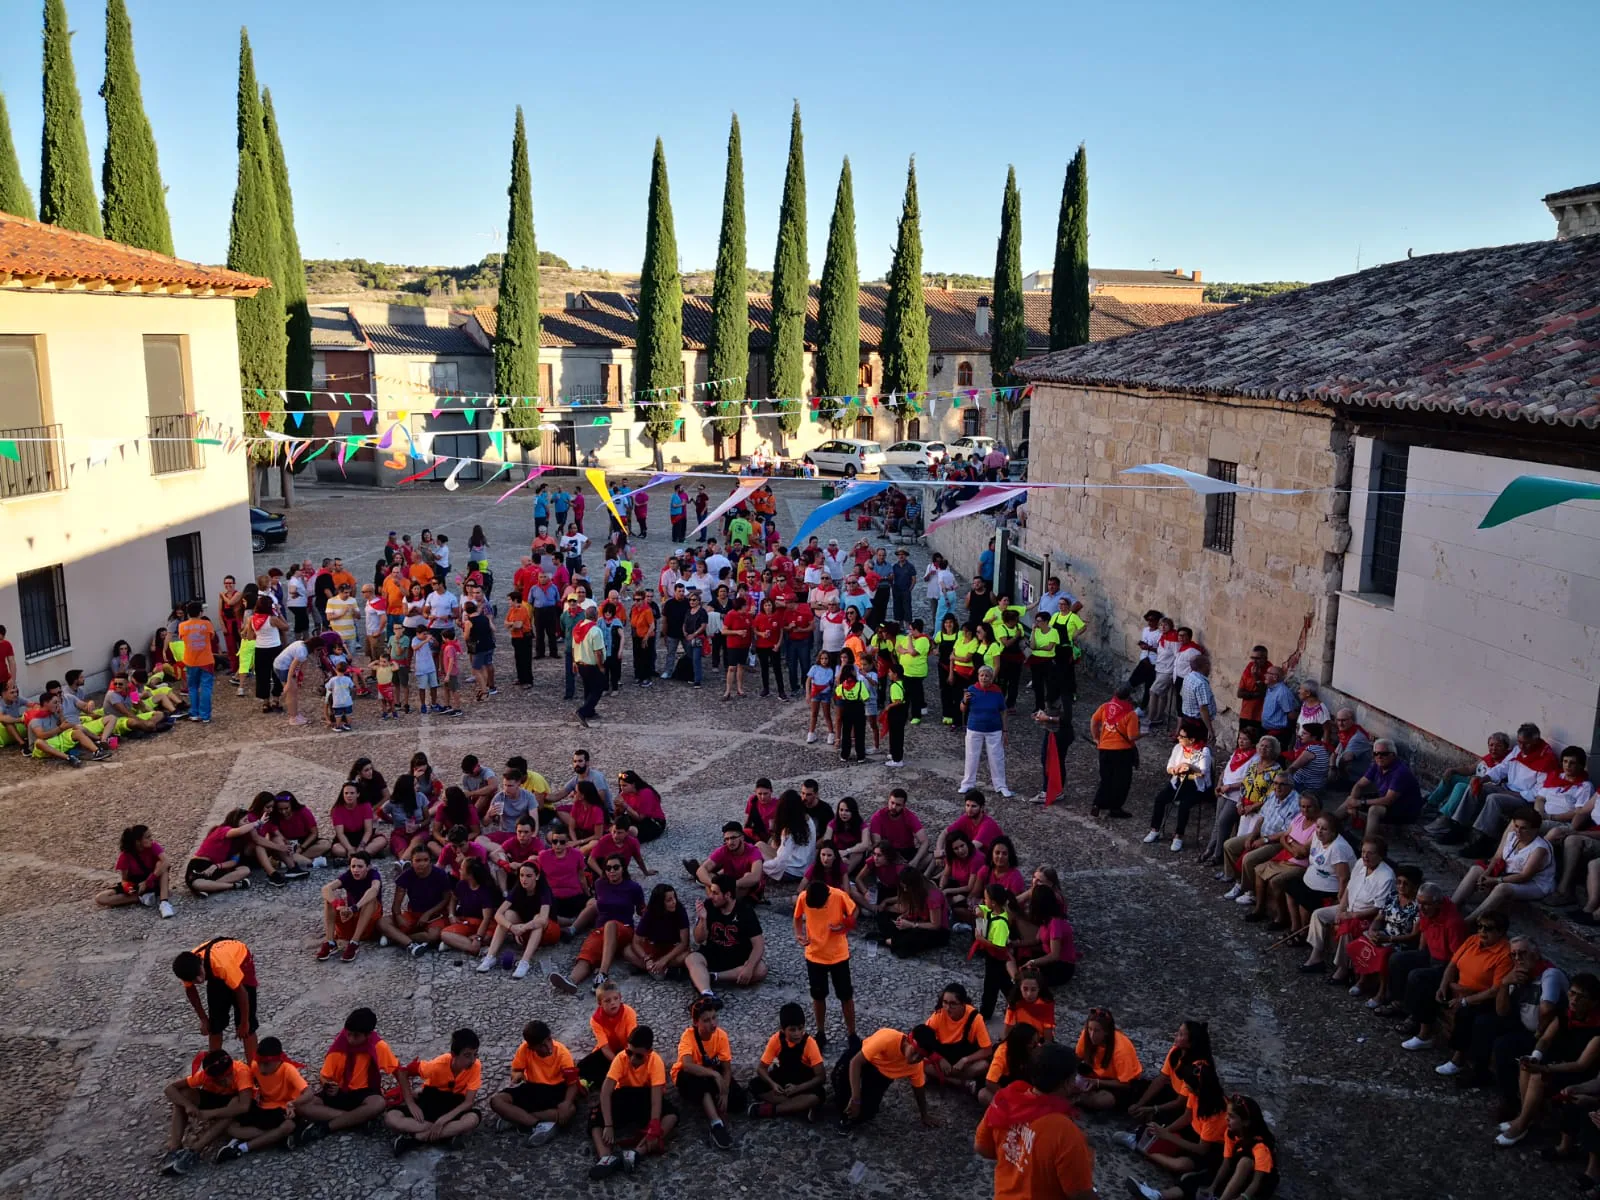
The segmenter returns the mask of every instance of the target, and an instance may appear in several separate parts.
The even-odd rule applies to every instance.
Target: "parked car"
[[[836,439],[825,443],[805,453],[802,461],[815,467],[818,473],[837,473],[852,478],[861,473],[875,472],[885,463],[885,454],[880,443],[861,439]]]
[[[287,523],[283,514],[270,512],[251,506],[250,511],[251,537],[252,552],[261,554],[268,546],[282,544],[287,541],[288,535]]]
[[[950,453],[959,453],[969,458],[975,453],[981,458],[989,453],[996,443],[996,439],[991,437],[979,435],[968,435],[960,438],[950,443],[948,448]]]
[[[946,447],[944,443],[909,440],[895,443],[889,446],[884,453],[885,464],[894,466],[931,468],[946,456]]]

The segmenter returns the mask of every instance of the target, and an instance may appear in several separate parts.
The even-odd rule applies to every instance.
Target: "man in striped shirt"
[[[1190,672],[1183,677],[1181,688],[1181,712],[1184,717],[1199,720],[1205,725],[1209,743],[1215,736],[1214,722],[1217,712],[1217,706],[1209,678],[1210,661],[1208,656],[1203,653],[1194,658]]]

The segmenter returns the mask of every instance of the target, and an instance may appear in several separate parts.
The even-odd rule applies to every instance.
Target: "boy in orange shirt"
[[[455,1136],[467,1134],[477,1128],[481,1118],[473,1107],[482,1082],[482,1068],[478,1059],[479,1037],[472,1029],[462,1028],[452,1034],[448,1053],[412,1064],[401,1072],[403,1108],[387,1110],[384,1119],[386,1127],[397,1135],[392,1142],[393,1155],[398,1157],[424,1144],[450,1144]],[[414,1095],[406,1085],[408,1076],[414,1073],[422,1080],[423,1088]]]
[[[672,1078],[685,1104],[699,1104],[710,1123],[709,1137],[712,1145],[719,1150],[731,1150],[732,1142],[726,1123],[732,1082],[732,1053],[728,1034],[717,1025],[721,1002],[713,997],[699,996],[691,1004],[691,1023],[680,1037],[677,1060],[672,1069]]]
[[[225,1050],[213,1049],[198,1058],[191,1073],[168,1084],[164,1094],[172,1106],[166,1152],[159,1173],[168,1176],[182,1176],[201,1161],[201,1154],[227,1134],[231,1122],[248,1111],[255,1094],[252,1070],[247,1062],[234,1060]]]
[[[247,1112],[231,1123],[227,1131],[231,1140],[218,1151],[216,1162],[222,1163],[287,1141],[295,1130],[295,1102],[308,1087],[296,1064],[287,1059],[279,1038],[269,1037],[261,1040],[256,1061],[251,1066],[255,1096]]]
[[[621,1169],[634,1170],[638,1151],[660,1153],[677,1122],[676,1108],[665,1099],[666,1069],[659,1055],[653,1051],[653,1031],[647,1026],[639,1026],[629,1035],[626,1049],[612,1060],[597,1102],[590,1111],[589,1126],[597,1160],[588,1173],[591,1180],[603,1180]],[[624,1141],[637,1140],[637,1149],[622,1147]]]
[[[756,1099],[748,1106],[747,1115],[757,1118],[804,1114],[808,1122],[814,1122],[825,1098],[826,1078],[823,1056],[815,1040],[806,1034],[804,1011],[799,1004],[787,1002],[779,1010],[780,1031],[771,1036],[758,1063],[750,1088]]]
[[[553,1038],[546,1022],[534,1020],[524,1027],[522,1044],[518,1047],[511,1064],[511,1085],[490,1097],[490,1108],[503,1121],[531,1131],[527,1141],[530,1146],[542,1146],[554,1137],[558,1129],[567,1126],[575,1115],[579,1086],[578,1069],[568,1048]]]
[[[381,1077],[386,1073],[396,1077],[404,1096],[410,1096],[409,1079],[392,1049],[376,1032],[377,1016],[369,1007],[353,1009],[325,1057],[320,1072],[320,1090],[316,1095],[303,1094],[296,1105],[298,1115],[309,1123],[290,1140],[290,1145],[311,1143],[330,1133],[361,1127],[385,1112],[386,1104]]]
[[[848,931],[855,926],[857,907],[847,893],[831,886],[819,875],[812,878],[796,899],[793,914],[795,939],[803,949],[819,1048],[826,1043],[825,1022],[826,1002],[830,981],[841,1006],[848,1038],[853,1042],[857,1036],[852,982],[849,967]]]
[[[614,981],[608,980],[596,987],[597,1006],[590,1019],[590,1028],[596,1039],[596,1049],[577,1064],[581,1085],[586,1093],[601,1085],[611,1065],[625,1050],[638,1022],[636,1011],[623,1001],[620,986]]]
[[[859,1051],[851,1058],[845,1071],[835,1076],[835,1086],[841,1098],[848,1094],[839,1128],[846,1131],[876,1116],[883,1098],[893,1081],[904,1078],[909,1080],[922,1125],[931,1129],[937,1124],[928,1109],[926,1100],[924,1059],[938,1052],[938,1038],[930,1027],[921,1023],[908,1034],[891,1028],[881,1029],[863,1042]]]
[[[1072,1117],[1067,1095],[1077,1076],[1077,1057],[1065,1047],[1049,1043],[1036,1052],[1032,1066],[1032,1083],[1017,1081],[1002,1089],[984,1114],[974,1138],[976,1153],[994,1162],[994,1200],[1091,1200],[1094,1196],[1094,1154]]]

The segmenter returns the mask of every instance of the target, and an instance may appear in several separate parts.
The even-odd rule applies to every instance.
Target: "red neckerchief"
[[[379,1036],[375,1031],[367,1035],[365,1040],[359,1047],[350,1042],[347,1030],[341,1030],[329,1051],[344,1055],[344,1067],[340,1087],[341,1092],[350,1090],[355,1064],[358,1057],[364,1057],[368,1063],[368,1087],[376,1090],[379,1080],[379,1070],[374,1048]]]
[[[1181,641],[1178,634],[1172,631],[1162,632],[1159,638],[1159,642],[1163,643],[1175,641]]]
[[[589,631],[595,627],[597,622],[592,620],[582,619],[573,627],[572,636],[572,641],[575,643],[583,641]]]
[[[1529,769],[1547,774],[1553,771],[1560,772],[1560,763],[1552,746],[1547,742],[1541,739],[1531,751],[1523,751],[1519,756],[1519,761]]]
[[[1128,702],[1114,697],[1105,703],[1103,720],[1106,725],[1113,726],[1119,723],[1123,717],[1134,711],[1134,706]]]
[[[1185,641],[1180,645],[1178,653],[1183,653],[1192,650],[1201,650],[1202,648],[1199,644],[1192,641]]]
[[[1558,790],[1566,790],[1580,786],[1589,780],[1589,775],[1587,771],[1579,771],[1575,778],[1569,779],[1559,770],[1547,773],[1542,787]]]
[[[1506,758],[1506,754],[1495,755],[1491,753],[1481,756],[1481,762],[1488,767],[1493,767]]]
[[[1357,724],[1347,731],[1339,730],[1338,737],[1341,748],[1346,747],[1353,736],[1357,733],[1367,734],[1364,728]]]
[[[1045,1115],[1059,1114],[1074,1118],[1077,1110],[1064,1098],[1040,1093],[1030,1083],[1018,1081],[1008,1085],[997,1093],[984,1115],[983,1122],[993,1128],[1001,1129],[1028,1123]]]
[[[1236,749],[1229,761],[1227,770],[1232,771],[1238,770],[1256,753],[1254,749]]]

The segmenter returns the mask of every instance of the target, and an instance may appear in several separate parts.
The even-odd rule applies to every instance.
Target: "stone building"
[[[1415,748],[1481,747],[1487,733],[1533,719],[1554,742],[1595,746],[1600,689],[1600,504],[1567,504],[1488,531],[1476,528],[1500,486],[1523,473],[1600,481],[1600,236],[1433,255],[1392,263],[1209,317],[1032,360],[1020,372],[1036,383],[1034,480],[1075,485],[1033,493],[1027,543],[1071,560],[1075,587],[1090,603],[1093,652],[1107,671],[1120,675],[1132,661],[1140,614],[1151,606],[1174,614],[1211,646],[1224,705],[1252,644],[1265,642],[1277,662],[1298,651],[1297,672],[1357,701],[1369,731],[1400,730]],[[1099,491],[1085,485],[1134,482],[1123,470],[1160,462],[1251,487],[1304,489],[1300,495],[1228,494],[1203,497],[1182,486]]]
[[[1101,269],[1090,267],[1089,286],[1091,296],[1116,300],[1126,304],[1175,304],[1200,305],[1204,303],[1204,283],[1200,270],[1187,275],[1181,268],[1168,271],[1151,270]],[[1052,290],[1053,269],[1042,269],[1023,276],[1023,289],[1028,292]]]
[[[1600,234],[1600,182],[1545,195],[1543,200],[1558,223],[1557,238],[1566,238]]]

